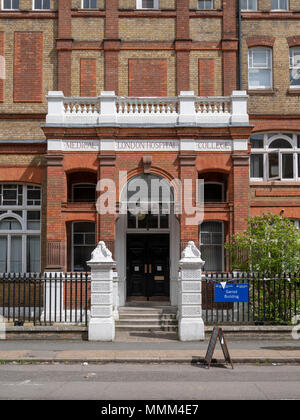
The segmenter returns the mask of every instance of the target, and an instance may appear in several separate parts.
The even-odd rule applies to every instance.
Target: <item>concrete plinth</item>
[[[181,318],[179,321],[178,325],[178,329],[180,340],[181,341],[191,341],[204,340],[205,336],[205,332],[203,319],[201,318]]]
[[[109,319],[92,318],[89,323],[88,334],[88,340],[91,341],[113,341],[115,338],[115,323],[113,318]]]

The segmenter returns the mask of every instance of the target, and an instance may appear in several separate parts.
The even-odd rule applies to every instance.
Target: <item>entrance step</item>
[[[132,305],[119,308],[119,319],[116,323],[116,329],[120,331],[139,331],[137,332],[146,331],[177,331],[178,325],[176,316],[177,314],[177,307],[175,307],[164,305],[150,305],[144,304]]]

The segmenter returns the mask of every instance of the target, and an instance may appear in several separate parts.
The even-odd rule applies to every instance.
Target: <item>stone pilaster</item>
[[[112,254],[106,247],[104,242],[100,241],[92,254],[91,260],[86,263],[91,267],[91,315],[88,327],[88,339],[91,341],[113,341],[115,337],[115,322],[113,312],[113,305],[114,301],[113,296],[113,269],[115,266],[115,262],[112,258]]]
[[[202,317],[202,295],[201,291],[202,287],[202,270],[204,263],[201,258],[201,253],[196,247],[193,241],[190,241],[182,253],[182,257],[179,263],[180,272],[179,273],[179,303],[178,308],[179,312],[178,329],[180,341],[191,341],[204,340],[204,323]]]

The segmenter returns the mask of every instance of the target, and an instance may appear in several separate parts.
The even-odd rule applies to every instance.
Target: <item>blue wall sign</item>
[[[249,300],[249,286],[246,282],[246,284],[225,283],[227,284],[223,287],[221,283],[216,283],[215,286],[215,294],[214,298],[215,302],[248,302]]]

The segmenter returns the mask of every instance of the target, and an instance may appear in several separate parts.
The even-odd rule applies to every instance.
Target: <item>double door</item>
[[[143,298],[146,300],[164,299],[169,297],[169,234],[127,234],[127,297],[132,298]]]

